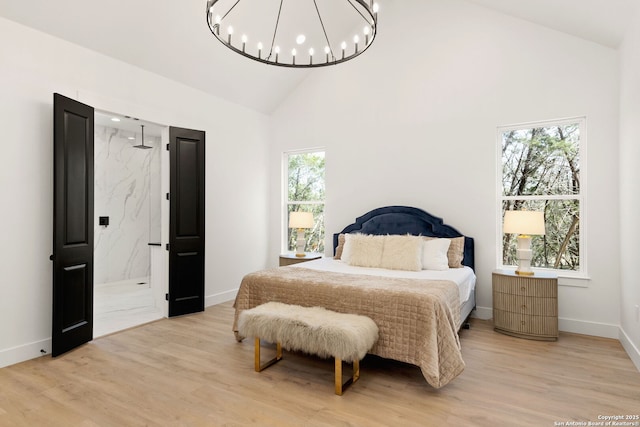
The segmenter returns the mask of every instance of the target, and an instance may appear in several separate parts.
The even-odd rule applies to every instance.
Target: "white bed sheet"
[[[476,281],[476,276],[474,272],[470,267],[456,268],[441,271],[429,270],[413,271],[397,270],[393,270],[378,268],[371,268],[352,266],[341,260],[337,260],[332,258],[324,257],[319,259],[302,263],[293,264],[288,267],[297,268],[306,268],[315,270],[326,271],[349,274],[358,274],[376,276],[404,278],[418,279],[447,280],[453,281],[459,287],[460,301],[461,305],[468,300],[475,287]]]

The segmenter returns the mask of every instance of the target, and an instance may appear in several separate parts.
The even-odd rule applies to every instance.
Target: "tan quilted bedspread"
[[[370,317],[379,327],[379,339],[369,353],[419,366],[427,382],[435,388],[444,386],[460,374],[465,366],[461,355],[457,327],[460,315],[459,291],[455,283],[448,281],[431,281],[326,272],[297,267],[284,267],[247,274],[243,279],[234,305],[236,309],[233,328],[237,338],[242,339],[237,333],[237,320],[240,312],[270,301],[307,306],[320,306],[337,312],[358,314]]]

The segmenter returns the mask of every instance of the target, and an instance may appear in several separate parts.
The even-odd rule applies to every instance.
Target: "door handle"
[[[51,262],[52,261],[54,260],[54,254],[51,254],[49,258]]]

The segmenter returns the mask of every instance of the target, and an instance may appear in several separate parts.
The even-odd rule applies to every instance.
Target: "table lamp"
[[[291,212],[289,219],[289,228],[297,229],[296,253],[296,257],[305,257],[306,255],[304,251],[305,247],[305,239],[304,230],[309,228],[313,228],[314,224],[313,214],[310,212]]]
[[[533,211],[505,211],[503,229],[504,233],[509,233],[518,234],[517,239],[517,248],[516,252],[518,260],[518,266],[515,272],[517,274],[530,276],[535,274],[531,269],[532,252],[531,247],[531,235],[544,235],[545,231],[544,216],[543,212]]]

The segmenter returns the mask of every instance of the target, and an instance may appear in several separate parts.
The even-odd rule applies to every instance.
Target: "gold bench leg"
[[[359,360],[354,360],[352,366],[353,372],[351,377],[346,382],[342,383],[342,360],[338,358],[335,358],[335,394],[340,396],[354,383],[359,379],[360,375]],[[254,367],[256,372],[260,372],[265,369],[276,363],[282,359],[282,350],[280,341],[276,343],[276,355],[277,356],[261,365],[261,351],[260,338],[255,336],[254,347]]]
[[[281,343],[279,342],[276,343],[276,357],[270,360],[263,365],[261,365],[260,358],[260,351],[261,347],[260,342],[260,337],[255,337],[254,362],[255,371],[260,372],[265,369],[274,364],[282,359],[282,352]]]
[[[335,394],[341,396],[345,390],[359,379],[360,373],[359,364],[359,360],[354,360],[353,365],[353,374],[343,385],[342,380],[342,360],[338,358],[335,358]]]

